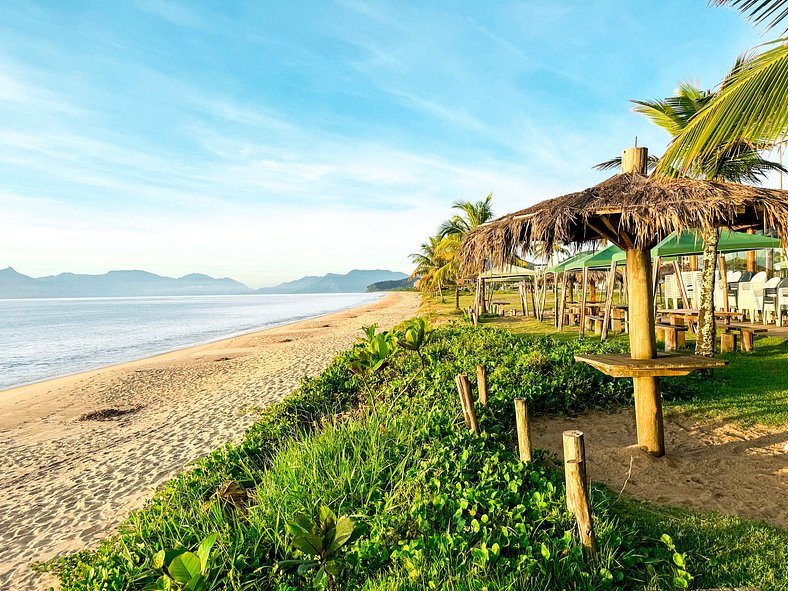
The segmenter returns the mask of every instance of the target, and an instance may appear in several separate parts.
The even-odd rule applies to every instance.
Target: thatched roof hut
[[[622,173],[588,189],[545,201],[477,228],[464,242],[460,254],[466,268],[476,271],[488,263],[496,264],[539,247],[544,252],[551,252],[557,244],[579,244],[606,240],[626,251],[629,311],[630,357],[628,361],[601,356],[585,356],[582,360],[612,375],[630,375],[634,382],[638,445],[656,456],[664,455],[664,434],[659,383],[659,376],[680,375],[705,367],[713,367],[715,363],[684,356],[658,360],[655,335],[652,265],[650,249],[672,232],[698,229],[706,242],[717,241],[717,227],[739,229],[767,226],[776,231],[786,245],[788,237],[788,192],[721,182],[687,179],[656,179],[645,176],[648,153],[645,148],[629,148],[622,153]],[[713,348],[714,313],[702,306],[699,316],[711,330]],[[712,272],[704,271],[704,284],[714,280]]]
[[[788,192],[723,182],[716,182],[692,179],[653,179],[638,173],[622,173],[614,176],[591,188],[544,201],[525,209],[509,214],[478,228],[464,242],[461,254],[467,268],[475,270],[483,268],[485,262],[498,264],[525,250],[533,250],[539,245],[548,252],[557,244],[577,244],[606,240],[624,249],[635,247],[641,250],[648,250],[674,231],[726,227],[736,229],[771,227],[782,237],[788,237]]]

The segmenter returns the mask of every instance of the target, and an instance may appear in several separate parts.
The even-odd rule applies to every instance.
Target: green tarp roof
[[[587,268],[608,268],[613,261],[620,261],[625,260],[626,256],[624,251],[614,244],[610,244],[610,245],[587,258],[583,262],[582,267]]]
[[[703,239],[696,230],[690,230],[677,235],[673,233],[656,245],[651,251],[652,257],[684,256],[689,255],[702,254],[704,245]],[[761,235],[753,235],[742,232],[736,232],[722,229],[717,251],[721,253],[754,250],[768,248],[780,248],[780,240]]]
[[[583,268],[582,262],[593,255],[593,252],[580,252],[553,266],[546,269],[545,272],[555,273]]]
[[[547,268],[545,272],[558,273],[586,268],[608,268],[613,261],[625,264],[626,255],[624,251],[615,245],[610,245],[595,253],[581,252],[552,267]],[[673,233],[656,245],[651,251],[652,258],[658,256],[662,258],[702,254],[704,243],[699,233],[695,230],[688,230],[679,235]],[[781,247],[780,240],[761,235],[754,235],[726,230],[721,230],[718,248],[718,252],[723,253]]]
[[[535,275],[536,273],[533,269],[515,265],[503,265],[505,266],[495,268],[485,272],[481,276],[485,279],[511,279],[516,280],[517,278],[530,277]]]

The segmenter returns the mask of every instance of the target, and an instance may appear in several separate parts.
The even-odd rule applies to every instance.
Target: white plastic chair
[[[761,291],[766,280],[766,273],[762,271],[753,276],[751,280],[747,282],[740,282],[738,292],[738,310],[743,312],[746,311],[750,322],[755,322],[760,311],[760,307],[756,299],[756,292]]]
[[[759,296],[756,291],[756,298],[760,306],[764,326],[768,324],[769,318],[766,308],[771,307],[772,311],[776,319],[779,314],[777,304],[778,297],[777,296],[778,287],[782,280],[780,277],[773,277],[766,282],[761,291]]]

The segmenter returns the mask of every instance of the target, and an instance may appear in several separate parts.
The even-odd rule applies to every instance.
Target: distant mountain
[[[309,276],[293,281],[283,283],[278,286],[258,289],[257,293],[276,294],[334,293],[355,293],[366,292],[369,285],[383,281],[389,281],[407,278],[405,273],[382,270],[354,270],[344,275],[330,273],[320,277],[314,276]]]
[[[21,274],[9,267],[0,271],[0,299],[17,298],[60,297],[160,296],[183,295],[229,295],[253,293],[252,289],[237,281],[227,278],[216,279],[206,275],[192,274],[177,278],[164,277],[144,271],[135,270],[113,271],[100,275],[89,275],[69,273],[62,273],[58,275],[34,278]]]
[[[401,290],[410,290],[415,289],[414,284],[415,280],[405,277],[406,278],[395,280],[381,281],[368,285],[366,292],[396,291]]]

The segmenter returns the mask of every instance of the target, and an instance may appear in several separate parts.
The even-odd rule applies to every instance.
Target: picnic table
[[[591,355],[575,355],[575,361],[585,363],[610,376],[618,378],[627,377],[639,378],[644,377],[679,376],[684,376],[696,370],[718,368],[728,365],[728,361],[724,360],[693,355],[668,354],[660,353],[653,359],[631,359],[629,355],[625,354]]]

